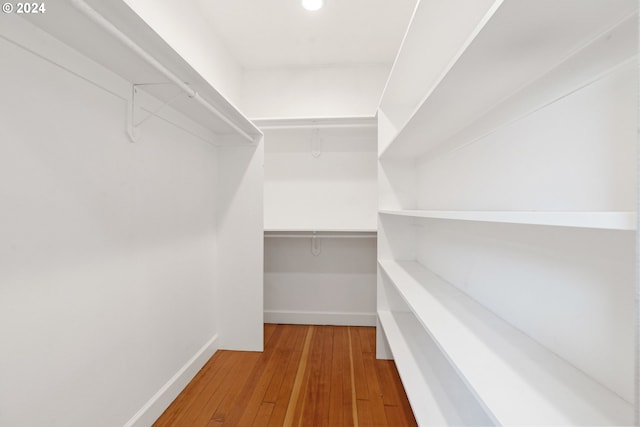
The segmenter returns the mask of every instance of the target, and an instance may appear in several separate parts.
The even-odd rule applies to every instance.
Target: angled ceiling
[[[403,37],[417,0],[325,0],[324,8],[315,12],[309,12],[302,8],[300,0],[196,0],[205,16],[242,66],[248,68],[287,67],[329,65],[343,65],[391,63],[394,59]]]

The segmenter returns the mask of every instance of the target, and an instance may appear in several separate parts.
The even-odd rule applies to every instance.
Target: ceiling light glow
[[[311,11],[316,11],[320,9],[323,5],[323,0],[302,0],[302,5],[306,10]]]

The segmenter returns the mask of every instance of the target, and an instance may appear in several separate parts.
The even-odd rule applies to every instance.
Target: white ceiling
[[[315,12],[303,10],[300,0],[197,0],[203,12],[216,31],[242,66],[248,68],[376,63],[390,63],[394,60],[417,0],[326,0],[323,8]]]

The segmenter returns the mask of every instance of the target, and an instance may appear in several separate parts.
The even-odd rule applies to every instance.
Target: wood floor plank
[[[365,352],[363,355],[363,359],[369,392],[369,400],[371,404],[373,423],[376,427],[388,427],[388,424],[382,396],[382,389],[380,384],[378,381],[378,376],[375,365],[375,355],[371,352]]]
[[[393,427],[417,426],[393,361],[375,360],[375,329],[364,327],[345,327],[265,324],[265,352],[218,351],[156,422],[153,427],[281,427],[286,426],[351,427],[382,426]]]
[[[300,426],[313,426],[316,407],[319,397],[319,392],[320,374],[322,358],[322,346],[326,330],[321,326],[317,326],[315,335],[311,345],[307,363],[307,380],[302,391],[302,398],[301,409],[298,421],[293,425]]]
[[[348,327],[351,331],[351,338],[353,353],[353,362],[354,378],[356,394],[356,398],[368,400],[369,398],[369,392],[364,367],[362,345],[359,332],[357,327]]]
[[[405,416],[407,426],[418,426],[416,421],[409,402],[402,384],[399,374],[395,365],[391,360],[390,362],[388,372],[390,373],[392,380],[392,386],[395,390],[398,396],[399,400],[399,406],[402,410],[402,412]]]
[[[411,426],[404,415],[401,407],[397,406],[385,406],[384,408],[388,424],[390,426],[396,427],[397,426]]]
[[[285,325],[292,329],[296,338],[292,349],[291,358],[288,364],[279,390],[274,409],[269,420],[268,427],[282,427],[290,404],[290,401],[305,343],[309,326],[295,325]]]
[[[332,386],[331,380],[332,376],[331,374],[333,353],[334,332],[334,328],[330,326],[323,326],[324,336],[322,342],[322,352],[317,396],[315,412],[313,420],[315,426],[329,426],[329,405]]]
[[[280,342],[278,346],[275,350],[276,364],[274,372],[262,401],[275,403],[278,397],[282,382],[287,371],[287,367],[291,360],[293,351],[295,351],[295,347],[298,343],[299,333],[298,334],[299,328],[293,328],[288,325],[278,325],[282,330],[282,334]]]
[[[340,426],[344,425],[343,418],[343,385],[345,372],[344,359],[342,356],[347,350],[345,349],[346,337],[346,328],[334,328],[332,348],[331,373],[331,380],[328,423],[329,426]]]
[[[288,427],[297,426],[301,417],[302,412],[304,408],[304,399],[309,377],[309,372],[307,368],[312,340],[314,333],[314,326],[309,326],[307,333],[305,337],[305,342],[298,367],[287,410],[283,424],[283,427]]]
[[[394,382],[395,378],[393,376],[392,369],[395,369],[393,360],[378,360],[376,364],[376,370],[378,377],[378,379],[382,389],[384,406],[399,406],[400,404],[401,395],[398,391],[395,383]]]
[[[346,327],[346,332],[345,353],[343,356],[345,369],[349,371],[345,373],[343,387],[344,417],[344,424],[348,426],[358,426],[358,422],[356,390],[355,380],[353,347],[352,336],[350,327]]]
[[[206,414],[202,416],[209,419],[208,425],[217,423],[221,425],[224,422],[229,411],[237,402],[237,397],[240,393],[243,387],[259,358],[260,353],[250,352],[236,352],[241,359],[241,363],[230,372],[224,388],[212,396],[212,401],[217,403],[216,408],[211,407]]]
[[[363,399],[357,399],[358,421],[358,427],[374,427],[371,405],[371,401]]]
[[[237,405],[230,409],[223,425],[233,427],[251,425],[260,407],[264,395],[273,375],[276,363],[276,346],[274,345],[264,351],[254,366],[252,371],[243,388],[238,395],[238,400],[243,403],[244,408]],[[281,337],[283,328],[276,328],[272,336],[270,341],[276,343]]]
[[[272,344],[270,340],[272,335],[276,330],[278,326],[279,325],[273,324],[265,324],[264,327],[264,335],[263,335],[265,351],[268,348],[270,348]]]
[[[211,394],[207,395],[203,393],[204,397],[209,397],[199,409],[193,408],[183,417],[177,420],[173,427],[179,427],[186,426],[195,427],[206,426],[219,410],[221,406],[225,401],[233,400],[238,393],[240,386],[247,380],[248,374],[254,367],[259,359],[259,353],[251,352],[242,352],[236,359],[236,364],[228,368],[220,383],[220,387],[216,388]]]
[[[370,327],[353,327],[358,332],[360,339],[362,351],[364,353],[375,353],[375,329]]]
[[[268,421],[273,411],[275,404],[271,402],[262,402],[254,420],[253,419],[252,427],[265,427],[268,423]]]
[[[221,357],[215,369],[211,373],[207,380],[199,383],[193,383],[193,389],[189,390],[189,385],[182,393],[190,393],[192,397],[184,401],[187,404],[180,408],[173,418],[165,424],[162,417],[156,424],[170,427],[184,425],[191,425],[200,414],[206,413],[209,404],[210,396],[224,384],[224,380],[230,370],[240,362],[232,353],[221,352]]]

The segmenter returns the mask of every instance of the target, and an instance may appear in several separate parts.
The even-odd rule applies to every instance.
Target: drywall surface
[[[140,140],[132,144],[125,135],[126,103],[120,98],[0,38],[3,73],[0,88],[4,102],[0,103],[0,342],[0,426],[123,426],[204,347],[215,341],[217,331],[215,305],[217,149],[157,118],[145,122]]]
[[[499,127],[492,132],[470,141],[461,147],[419,164],[418,178],[419,188],[424,189],[416,196],[420,209],[460,210],[633,211],[636,203],[635,187],[636,177],[637,68],[634,60],[610,71],[601,78],[524,117]]]
[[[375,260],[376,246],[375,239],[362,238],[352,239],[321,238],[316,247],[317,255],[312,254],[311,238],[265,238],[265,317],[284,323],[307,323],[322,324],[367,325],[371,326],[375,324],[375,290],[376,264]]]
[[[390,64],[375,64],[371,65],[281,68],[247,69],[244,72],[241,95],[239,106],[246,116],[251,118],[268,117],[324,117],[347,116],[374,116],[390,69]]]
[[[265,130],[265,178],[264,182],[265,214],[265,229],[335,230],[375,229],[377,208],[375,132],[359,129],[353,130],[313,129],[280,131]],[[316,138],[318,153],[312,154],[312,140]]]
[[[130,7],[197,71],[206,79],[233,104],[238,105],[242,73],[242,69],[240,65],[204,16],[205,16],[197,2],[179,2],[175,1],[161,2],[150,0],[124,0]]]
[[[217,271],[218,282],[216,300],[220,303],[216,306],[220,329],[220,348],[249,351],[263,351],[263,193],[262,184],[263,180],[264,146],[261,142],[255,145],[241,147],[220,147],[219,152],[219,174],[217,194],[217,242],[219,249]]]

